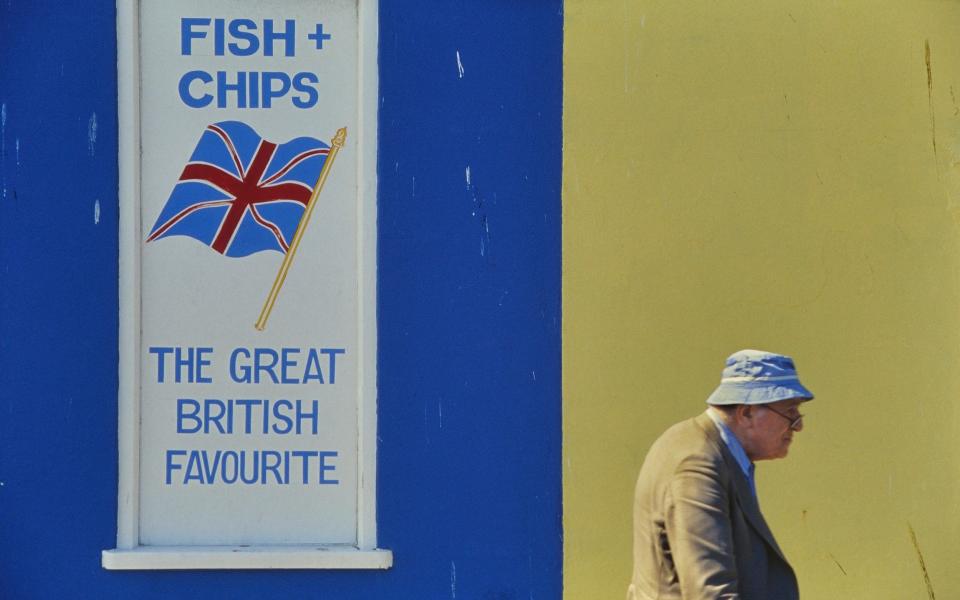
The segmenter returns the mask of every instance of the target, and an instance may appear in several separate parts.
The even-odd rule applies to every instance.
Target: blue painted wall
[[[116,510],[117,350],[117,159],[115,10],[110,2],[7,2],[0,6],[0,100],[3,116],[0,211],[0,596],[6,598],[135,597],[491,598],[557,598],[561,596],[560,231],[562,11],[560,2],[395,2],[381,4],[379,197],[379,539],[395,553],[395,567],[385,572],[107,572],[100,568],[100,550],[114,546]]]

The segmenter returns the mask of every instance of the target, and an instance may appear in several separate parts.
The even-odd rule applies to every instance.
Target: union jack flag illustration
[[[263,139],[248,125],[234,120],[210,124],[203,132],[191,157],[181,174],[146,241],[150,242],[164,237],[182,235],[197,239],[221,254],[232,257],[241,257],[265,250],[287,251],[330,150],[327,144],[311,137],[299,137],[282,144],[276,144]]]

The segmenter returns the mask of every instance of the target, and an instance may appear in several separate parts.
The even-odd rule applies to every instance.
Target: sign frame
[[[141,220],[140,57],[140,0],[117,0],[119,219],[119,276],[118,503],[116,548],[102,551],[102,567],[109,570],[198,569],[384,569],[392,567],[393,552],[377,547],[376,515],[377,393],[376,356],[377,349],[376,308],[378,30],[378,0],[357,0],[359,25],[358,130],[355,134],[359,150],[357,171],[358,191],[358,329],[358,419],[357,545],[319,544],[218,546],[150,546],[140,544],[139,520],[140,516],[141,259],[143,236]]]

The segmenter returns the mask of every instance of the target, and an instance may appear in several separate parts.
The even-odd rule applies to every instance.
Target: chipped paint
[[[98,198],[94,204],[94,223],[95,225],[99,224],[101,211],[100,202]]]
[[[15,157],[16,165],[18,168],[21,166],[20,159],[20,142],[19,138],[15,138]]]
[[[469,165],[465,167],[465,177],[468,190],[471,184],[471,169]]]
[[[95,145],[97,137],[97,130],[98,126],[96,113],[94,111],[91,115],[88,121],[88,149],[91,156],[95,156]]]
[[[458,49],[456,52],[456,59],[458,72],[458,76],[461,80],[464,76],[465,71],[462,63],[459,51]]]

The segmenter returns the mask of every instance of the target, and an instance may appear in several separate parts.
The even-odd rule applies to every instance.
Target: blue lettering
[[[326,459],[335,457],[339,454],[335,451],[319,451],[319,484],[338,484],[340,480],[332,479],[326,479],[325,472],[335,470],[335,465],[330,465],[326,464]]]
[[[345,354],[345,349],[325,348],[321,349],[321,353],[329,355],[329,384],[335,384],[336,357],[339,354]]]
[[[293,456],[298,457],[302,459],[302,483],[305,484],[309,483],[309,459],[319,454],[315,451],[293,451]]]
[[[185,471],[183,483],[187,484],[192,480],[196,480],[203,484],[203,472],[201,468],[201,462],[198,450],[190,451],[188,460]]]
[[[256,72],[250,72],[249,83],[249,108],[260,108],[260,78]]]
[[[286,407],[286,413],[293,409],[293,405],[289,400],[281,399],[274,402],[273,407],[273,415],[275,419],[281,421],[284,425],[282,428],[275,423],[273,424],[272,429],[274,433],[281,434],[286,434],[290,432],[293,426],[293,422],[291,418],[280,411],[281,407]]]
[[[249,364],[237,365],[237,357],[239,356],[249,361],[250,353],[246,348],[238,347],[231,352],[230,361],[230,374],[233,381],[239,383],[251,383],[251,370]]]
[[[215,52],[216,56],[224,56],[224,20],[219,18],[214,20],[214,30]]]
[[[285,483],[281,477],[279,470],[279,467],[281,463],[281,456],[280,452],[267,450],[262,452],[262,474],[260,482],[264,486],[267,482],[267,472],[272,472],[278,484],[282,484]]]
[[[319,84],[319,78],[314,73],[306,72],[300,72],[295,75],[293,79],[293,87],[296,91],[304,93],[306,98],[295,96],[292,97],[292,103],[298,108],[304,109],[313,107],[317,104],[319,97],[318,90],[308,84]]]
[[[274,32],[274,21],[269,19],[264,21],[264,56],[274,56],[273,42],[281,39],[285,41],[284,51],[284,55],[288,57],[294,56],[295,42],[295,22],[292,18],[285,21],[285,30],[281,32]]]
[[[193,348],[188,348],[186,357],[183,356],[183,348],[177,347],[174,354],[175,380],[177,383],[181,383],[182,377],[182,369],[186,367],[187,373],[187,381],[192,383],[194,374],[194,363],[193,359],[194,355]]]
[[[187,18],[181,18],[181,55],[188,56],[192,54],[192,40],[206,38],[207,32],[196,32],[192,30],[195,25],[201,25],[208,26],[211,20],[210,18]]]
[[[224,71],[217,71],[217,108],[225,108],[228,106],[227,101],[227,94],[231,91],[236,92],[237,100],[235,107],[239,108],[246,108],[247,100],[246,72],[241,71],[236,74],[236,83],[229,83],[227,80],[228,73]]]
[[[190,434],[197,433],[201,428],[202,424],[201,420],[197,415],[200,409],[200,404],[196,400],[188,398],[177,398],[177,433],[185,433]],[[186,419],[192,420],[195,425],[189,428],[183,424]],[[193,408],[191,412],[186,412],[185,407]]]
[[[249,56],[257,52],[259,48],[259,38],[256,34],[248,33],[252,30],[254,31],[258,28],[254,21],[246,19],[231,20],[229,27],[230,34],[236,39],[247,42],[246,46],[242,46],[238,43],[232,42],[228,45],[231,54],[238,56]]]
[[[173,458],[179,456],[183,456],[188,453],[184,450],[167,450],[166,457],[166,484],[170,485],[172,481],[172,471],[175,470],[182,469],[182,464],[174,463]]]
[[[254,352],[254,364],[255,368],[254,379],[254,383],[260,383],[260,373],[265,371],[273,383],[280,383],[273,368],[277,365],[278,359],[278,355],[276,351],[269,348],[256,348]],[[260,361],[265,356],[270,357],[270,362],[265,364]]]
[[[299,354],[300,350],[296,348],[281,348],[281,383],[286,384],[295,384],[300,382],[296,379],[287,377],[287,372],[288,368],[292,368],[297,366],[297,361],[288,356],[292,354],[294,355]]]
[[[221,460],[221,469],[222,467],[221,477],[224,483],[228,484],[232,484],[236,482],[238,475],[238,457],[236,451],[226,451]],[[230,473],[230,469],[228,466],[228,459],[232,459],[232,473]]]
[[[308,354],[303,376],[302,381],[304,384],[313,379],[317,380],[320,384],[324,383],[319,360],[319,355],[315,349],[311,348]]]
[[[302,431],[302,423],[304,419],[309,420],[312,424],[312,435],[318,435],[319,413],[319,403],[316,399],[311,402],[313,411],[309,412],[302,412],[302,402],[297,402],[296,407],[296,433],[299,435]]]
[[[204,402],[204,433],[210,433],[210,424],[213,423],[222,435],[229,432],[221,425],[221,420],[225,415],[227,411],[227,407],[222,401],[215,399],[206,399]],[[211,406],[219,409],[215,415],[211,410]],[[228,429],[232,430],[232,422],[228,421]]]
[[[214,458],[212,466],[209,461],[209,453],[205,451],[202,452],[203,461],[203,471],[206,477],[206,483],[214,483],[217,472],[217,469],[220,463],[222,451],[218,450],[214,453]]]
[[[265,108],[271,108],[273,98],[279,98],[285,96],[290,89],[290,78],[286,73],[280,72],[263,72],[261,75],[263,80],[262,93],[262,106]],[[273,82],[279,82],[281,85],[279,89],[274,89]]]
[[[212,347],[201,347],[197,349],[197,376],[196,383],[212,383],[212,378],[203,375],[204,367],[210,366],[211,360],[205,357],[213,352]]]
[[[157,383],[164,383],[164,357],[168,354],[174,352],[172,347],[149,347],[149,354],[157,354]]]
[[[240,470],[240,478],[243,483],[248,484],[253,484],[258,481],[259,473],[259,466],[260,453],[257,451],[251,451],[252,457],[251,473],[249,477],[246,476],[246,451],[241,450],[239,454]]]
[[[249,435],[252,431],[252,406],[261,404],[262,400],[256,399],[236,399],[234,402],[238,405],[244,408],[245,414],[245,426],[244,433]]]
[[[190,92],[190,85],[195,80],[199,80],[206,84],[211,83],[214,78],[204,71],[195,70],[185,73],[181,78],[179,84],[179,91],[181,99],[186,105],[192,108],[203,108],[210,104],[213,98],[212,94],[206,93],[198,97],[193,96]]]

